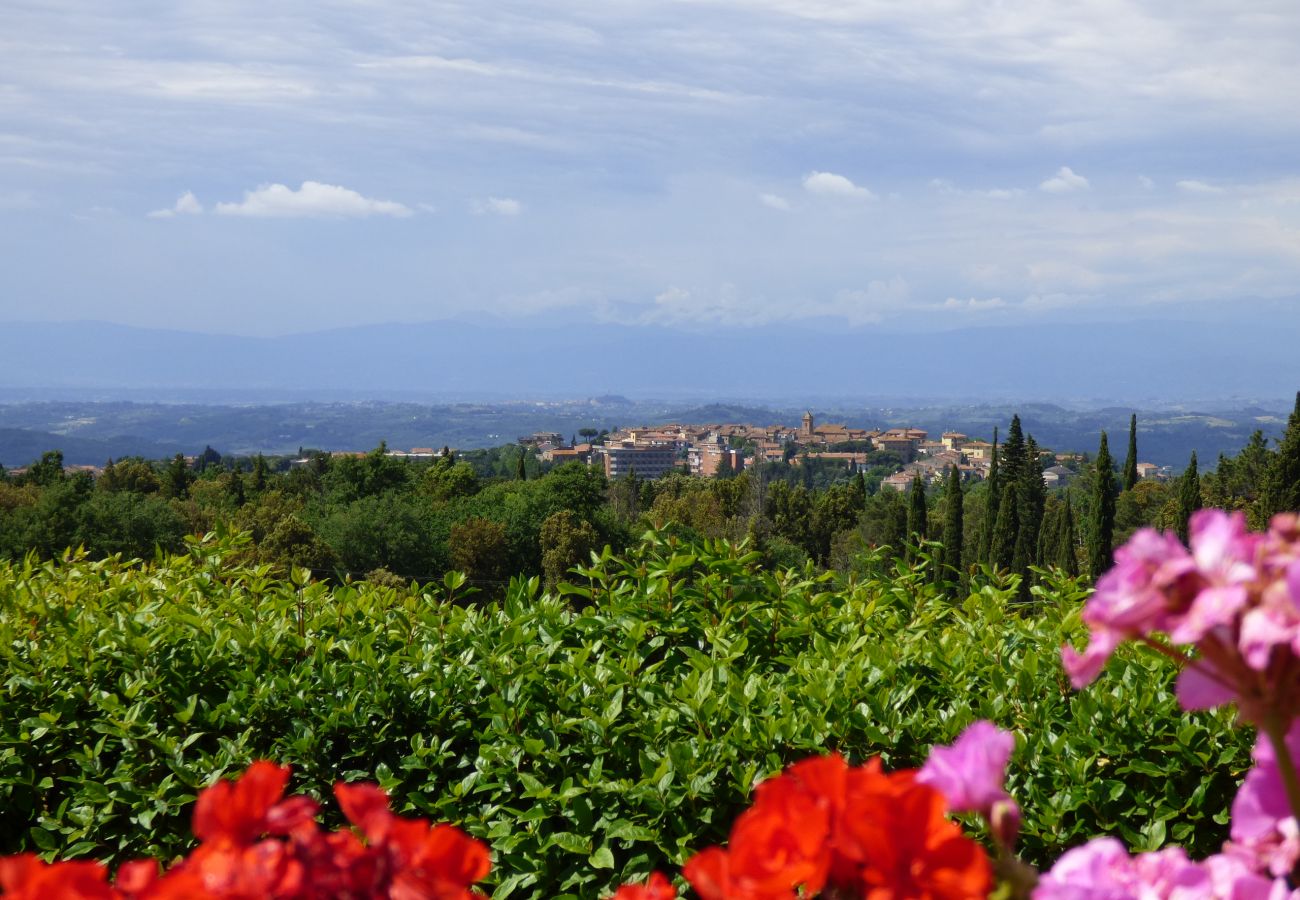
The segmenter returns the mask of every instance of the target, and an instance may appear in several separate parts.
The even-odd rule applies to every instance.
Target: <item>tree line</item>
[[[1138,479],[1138,422],[1131,418],[1125,459],[1117,466],[1103,431],[1095,457],[1069,456],[1060,460],[1075,474],[1069,487],[1047,489],[1043,468],[1058,461],[1012,418],[1003,440],[996,431],[988,478],[967,484],[954,467],[928,487],[918,475],[905,493],[881,488],[881,479],[900,466],[892,454],[869,453],[866,466],[848,468],[810,455],[703,480],[680,473],[652,480],[631,475],[609,482],[597,468],[571,463],[551,468],[525,447],[509,446],[414,461],[387,455],[384,445],[362,456],[304,452],[308,464],[292,466],[288,458],[226,457],[209,447],[194,460],[111,460],[97,477],[65,470],[57,450],[47,453],[18,476],[0,471],[0,556],[53,556],[80,545],[93,555],[145,556],[182,547],[185,536],[225,527],[252,533],[249,555],[258,563],[309,567],[321,577],[431,580],[455,569],[487,589],[502,586],[514,575],[540,575],[552,583],[606,545],[618,552],[649,526],[680,528],[705,538],[749,539],[772,565],[812,565],[851,573],[866,547],[886,547],[905,563],[926,560],[936,580],[959,583],[980,568],[1017,574],[1026,598],[1039,568],[1096,576],[1110,566],[1112,549],[1144,525],[1175,531],[1185,540],[1190,516],[1201,505],[1243,510],[1257,528],[1280,510],[1300,510],[1300,394],[1284,435],[1273,448],[1259,431],[1236,456],[1221,455],[1211,471],[1202,472],[1194,453],[1181,477],[1171,481]]]

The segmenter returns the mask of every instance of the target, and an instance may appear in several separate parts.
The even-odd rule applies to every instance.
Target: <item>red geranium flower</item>
[[[34,854],[26,853],[0,859],[0,884],[5,900],[114,900],[118,896],[107,882],[107,869],[98,862],[74,861],[49,864],[38,859]]]
[[[621,886],[614,895],[613,900],[677,900],[677,892],[668,878],[658,872],[653,872],[645,885],[636,885],[626,884]]]
[[[287,835],[295,828],[313,821],[319,806],[310,798],[298,796],[282,800],[291,768],[264,761],[256,761],[235,781],[222,780],[201,792],[196,803],[192,829],[201,842],[226,841],[238,845],[249,845],[265,834]]]
[[[372,896],[390,897],[394,900],[465,900],[473,896],[472,885],[486,876],[490,868],[490,855],[487,846],[449,825],[430,826],[427,820],[397,817],[389,811],[387,795],[373,784],[348,785],[340,783],[335,785],[335,793],[346,816],[365,836],[371,849],[378,853],[371,877]]]

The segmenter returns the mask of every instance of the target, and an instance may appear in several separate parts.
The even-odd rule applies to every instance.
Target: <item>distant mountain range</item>
[[[748,398],[801,404],[821,398],[883,402],[1033,400],[1094,406],[1202,399],[1287,405],[1300,381],[1300,318],[1264,322],[1242,318],[1213,323],[1150,320],[1126,324],[1041,324],[905,334],[867,327],[775,326],[697,330],[522,320],[513,324],[450,322],[379,325],[261,338],[147,329],[93,322],[0,324],[0,396],[8,400],[136,396],[139,400],[183,397],[227,400],[410,398],[514,399],[622,394],[635,397]]]

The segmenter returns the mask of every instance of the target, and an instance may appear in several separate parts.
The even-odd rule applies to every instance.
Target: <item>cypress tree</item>
[[[962,561],[963,515],[964,498],[960,476],[956,466],[950,466],[945,489],[945,516],[943,533],[942,576],[959,582],[963,571]]]
[[[1137,449],[1136,414],[1131,415],[1127,453],[1122,472],[1122,490],[1128,491],[1133,489],[1138,480],[1137,467]]]
[[[1102,430],[1099,449],[1095,465],[1096,483],[1094,488],[1093,509],[1093,518],[1088,536],[1088,553],[1090,573],[1094,579],[1099,578],[1112,564],[1113,542],[1116,496],[1113,460],[1109,452],[1107,434]]]
[[[924,484],[918,472],[914,477],[910,491],[907,518],[907,529],[908,541],[918,546],[927,539],[927,532],[928,518]]]
[[[1054,558],[1050,562],[1071,577],[1079,575],[1077,557],[1075,549],[1077,542],[1074,518],[1069,494],[1068,493],[1062,506],[1056,538],[1056,544]]]
[[[521,450],[517,460],[516,475],[516,480],[523,481],[527,480],[527,475],[525,461],[526,452]]]
[[[1201,493],[1196,452],[1193,450],[1189,463],[1180,480],[1178,499],[1178,517],[1177,526],[1178,536],[1184,543],[1188,543],[1190,518],[1195,511],[1201,508]]]
[[[1023,470],[1023,466],[1026,455],[1026,445],[1020,421],[1018,415],[1013,415],[1003,448],[1001,476],[1004,486],[1012,486],[1018,482]]]
[[[231,472],[228,492],[236,507],[242,507],[246,501],[246,496],[242,476],[238,469],[235,469]]]
[[[991,551],[992,539],[995,528],[998,509],[1000,504],[1001,481],[999,461],[998,432],[996,426],[993,435],[993,442],[984,517],[977,548],[977,562],[992,564]]]
[[[1297,392],[1295,407],[1289,418],[1286,430],[1264,476],[1260,499],[1262,518],[1266,520],[1279,512],[1300,511],[1300,392]]]
[[[880,495],[884,508],[881,538],[882,544],[889,546],[892,558],[897,558],[903,554],[903,549],[906,543],[907,510],[899,493],[892,489],[885,489]]]
[[[167,480],[169,495],[174,498],[182,499],[188,496],[190,480],[190,473],[183,454],[177,453],[168,467],[167,472]]]
[[[1052,565],[1054,560],[1062,519],[1062,503],[1053,498],[1047,498],[1044,508],[1042,525],[1040,529],[1037,547],[1037,557],[1041,565]]]
[[[1014,570],[1024,575],[1028,575],[1028,567],[1039,562],[1037,552],[1045,499],[1045,487],[1042,476],[1042,462],[1038,446],[1031,435],[1026,443],[1020,476],[1016,486],[1018,523]]]
[[[1009,570],[1012,564],[1018,529],[1016,495],[1013,485],[1007,485],[1002,491],[990,548],[990,565],[997,570]]]
[[[267,476],[268,468],[263,455],[259,452],[255,459],[253,469],[253,490],[259,493],[264,491],[267,485]]]

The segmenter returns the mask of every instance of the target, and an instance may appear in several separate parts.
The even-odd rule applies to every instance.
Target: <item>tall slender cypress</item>
[[[1001,477],[1004,486],[1011,486],[1017,483],[1023,470],[1026,446],[1019,415],[1013,415],[1008,431],[1002,454],[1002,466]]]
[[[1018,522],[1015,485],[1006,485],[1002,492],[990,549],[990,565],[997,570],[1009,570],[1012,564],[1018,529]]]
[[[1136,414],[1131,414],[1127,453],[1122,471],[1122,490],[1132,490],[1138,481],[1137,466],[1137,435]]]
[[[1017,516],[1017,532],[1011,567],[1013,572],[1021,576],[1020,589],[1020,600],[1027,600],[1032,579],[1030,567],[1038,563],[1038,547],[1045,497],[1045,488],[1042,477],[1042,464],[1038,446],[1031,435],[1026,442],[1018,479],[1015,485]]]
[[[1095,580],[1109,569],[1113,561],[1113,543],[1116,497],[1113,459],[1110,454],[1106,432],[1102,430],[1099,449],[1095,464],[1095,480],[1091,526],[1088,533],[1088,554],[1090,573]]]
[[[1076,551],[1077,539],[1074,519],[1070,497],[1068,493],[1062,505],[1061,517],[1057,533],[1056,549],[1051,563],[1071,577],[1079,575],[1078,562]]]
[[[992,564],[991,553],[992,540],[1000,501],[1001,481],[999,460],[998,429],[994,427],[991,461],[988,479],[988,492],[986,496],[984,515],[977,550],[977,562]]]
[[[1199,474],[1196,452],[1192,451],[1189,463],[1180,480],[1178,499],[1178,513],[1177,528],[1178,536],[1184,543],[1188,543],[1190,520],[1192,514],[1202,506]]]
[[[914,477],[910,490],[907,521],[907,529],[908,541],[918,547],[927,537],[927,508],[924,484],[918,472]]]
[[[909,535],[921,540],[927,539],[928,525],[925,486],[921,477],[918,473],[913,479],[909,499],[909,511],[907,526]]]
[[[1016,485],[1018,519],[1016,553],[1019,562],[1012,566],[1018,571],[1026,574],[1029,566],[1038,562],[1037,552],[1039,532],[1041,528],[1045,498],[1045,487],[1042,476],[1042,463],[1038,446],[1031,435],[1026,442],[1020,476]]]
[[[943,532],[942,577],[960,581],[963,569],[962,556],[964,498],[960,475],[955,465],[949,468],[945,489],[944,527]]]
[[[1295,407],[1288,421],[1288,426],[1269,464],[1264,477],[1259,501],[1264,520],[1279,512],[1300,512],[1300,392],[1297,392]]]
[[[526,480],[527,476],[525,459],[527,451],[521,450],[517,460],[516,475],[516,480],[522,481]]]

